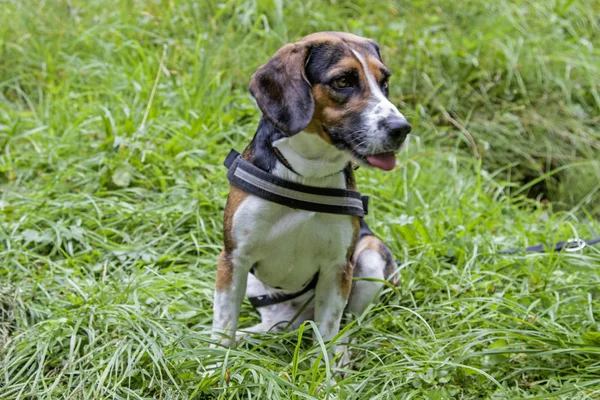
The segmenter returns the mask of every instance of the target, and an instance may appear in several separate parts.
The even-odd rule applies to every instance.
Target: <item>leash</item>
[[[333,188],[326,188],[304,185],[282,179],[259,168],[247,161],[235,150],[231,150],[225,160],[224,164],[228,169],[227,177],[231,184],[248,193],[272,202],[292,208],[331,214],[358,216],[362,217],[368,213],[368,196],[363,196],[357,191]]]
[[[545,246],[544,244],[540,244],[533,246],[528,247],[525,249],[525,253],[543,253],[553,251],[558,252],[563,251],[571,253],[580,251],[587,247],[600,243],[600,237],[594,239],[588,240],[583,240],[578,238],[570,239],[566,241],[561,241],[557,242],[553,248]],[[521,251],[518,249],[509,249],[498,252],[501,254],[515,254]]]

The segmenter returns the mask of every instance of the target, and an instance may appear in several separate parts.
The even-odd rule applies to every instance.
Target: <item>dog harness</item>
[[[358,216],[362,217],[368,213],[368,196],[361,196],[359,192],[351,190],[332,188],[324,188],[304,185],[282,179],[259,168],[242,158],[237,151],[231,150],[225,160],[224,164],[228,169],[227,177],[231,184],[248,193],[272,202],[296,209],[325,213]]]
[[[282,179],[255,166],[242,158],[238,152],[232,149],[226,158],[224,164],[228,169],[227,177],[231,184],[249,193],[266,200],[292,208],[326,213],[357,216],[361,217],[361,227],[359,234],[359,238],[366,234],[373,234],[363,222],[362,217],[368,213],[368,196],[361,196],[359,192],[350,190],[316,187],[304,185]],[[297,292],[288,294],[284,293],[249,297],[250,303],[256,308],[277,304],[294,299],[317,287],[318,272],[305,287]],[[293,171],[286,161],[285,166]],[[249,271],[254,274],[255,266]],[[282,161],[278,153],[278,158]]]

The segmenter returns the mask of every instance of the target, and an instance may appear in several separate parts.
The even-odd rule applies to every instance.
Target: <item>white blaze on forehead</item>
[[[369,69],[366,61],[362,55],[356,51],[352,49],[352,51],[359,61],[363,69],[373,97],[376,103],[375,108],[379,111],[378,114],[383,114],[394,115],[398,116],[403,119],[406,119],[398,110],[385,96],[380,86],[376,80],[374,76]]]

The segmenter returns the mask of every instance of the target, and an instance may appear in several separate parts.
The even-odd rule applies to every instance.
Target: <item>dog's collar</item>
[[[291,165],[287,159],[286,159],[278,148],[274,146],[269,141],[269,145],[274,154],[280,163],[289,170],[295,174],[299,176],[303,176],[295,170]],[[356,171],[359,167],[359,165],[352,163],[352,168]],[[330,175],[332,175],[342,171],[339,171],[334,173]]]
[[[269,142],[269,144],[273,152],[280,163],[289,170],[297,175],[301,176],[298,172],[294,170],[294,169],[289,162],[283,155],[280,150]]]
[[[325,213],[358,216],[365,216],[368,211],[368,196],[361,196],[357,191],[334,188],[324,188],[304,185],[282,179],[259,168],[243,159],[237,151],[231,150],[225,160],[224,164],[228,169],[227,176],[231,184],[249,193],[266,200],[292,208]]]

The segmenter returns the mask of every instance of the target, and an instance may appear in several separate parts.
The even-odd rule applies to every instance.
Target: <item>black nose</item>
[[[390,137],[400,139],[400,138],[404,139],[411,131],[412,127],[406,120],[398,118],[388,122],[388,134]]]

